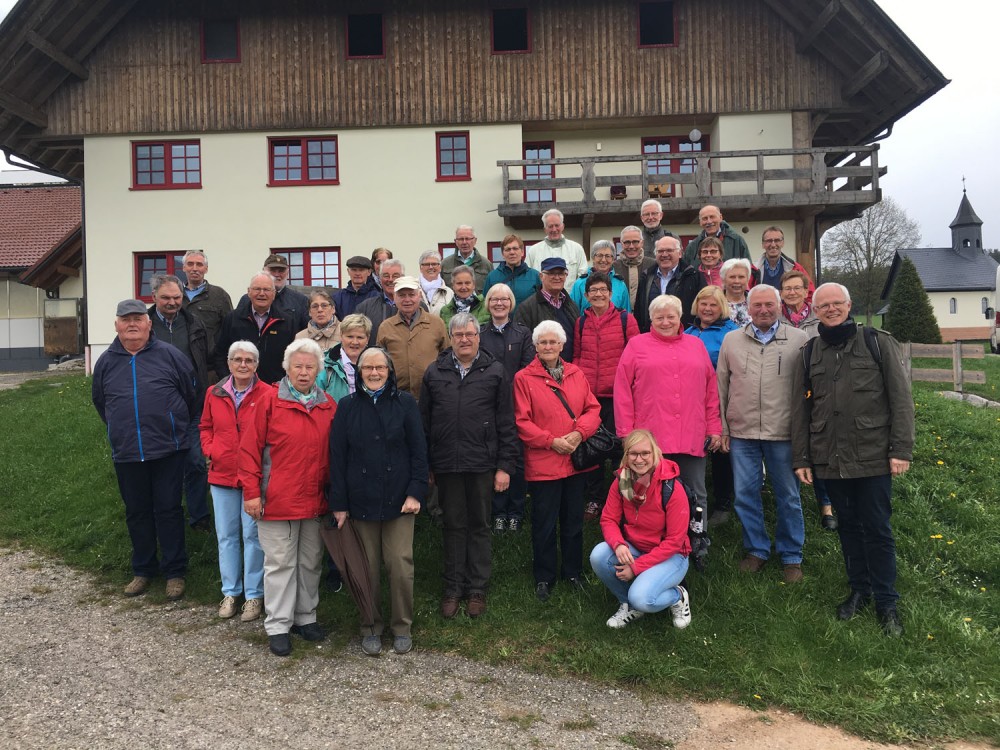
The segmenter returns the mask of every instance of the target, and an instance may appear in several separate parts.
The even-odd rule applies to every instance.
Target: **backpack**
[[[707,534],[707,510],[702,503],[696,500],[690,488],[680,477],[663,480],[661,488],[661,498],[662,508],[665,513],[667,505],[675,487],[675,482],[679,482],[688,499],[690,516],[688,534],[692,549],[689,558],[698,572],[705,572],[706,560],[711,542]]]
[[[814,346],[817,337],[813,337],[807,341],[803,348],[803,360],[805,395],[808,400],[812,397],[811,376],[810,372],[811,366],[811,359]],[[865,326],[859,326],[863,334],[868,349],[873,359],[881,371],[882,369],[882,359],[880,347],[875,329]]]

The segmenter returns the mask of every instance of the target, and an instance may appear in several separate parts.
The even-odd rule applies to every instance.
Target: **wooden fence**
[[[985,359],[983,344],[967,344],[957,341],[952,344],[924,344],[902,343],[905,364],[909,372],[911,381],[938,382],[943,383],[952,382],[955,391],[961,393],[965,383],[976,383],[981,384],[986,382],[986,375],[984,371],[963,369],[963,359]],[[912,357],[923,358],[952,358],[952,369],[912,368]]]

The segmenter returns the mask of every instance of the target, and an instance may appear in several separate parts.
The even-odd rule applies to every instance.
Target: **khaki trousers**
[[[305,625],[316,621],[316,610],[318,606],[323,547],[320,531],[320,518],[298,520],[257,521],[259,542],[264,553],[264,579],[265,631],[269,636],[288,633],[293,625]]]
[[[381,565],[385,563],[390,593],[391,616],[390,631],[393,636],[410,636],[414,608],[413,589],[414,578],[413,543],[415,516],[411,514],[404,514],[397,518],[385,521],[363,521],[352,518],[351,522],[361,539],[367,558],[375,607],[375,623],[361,623],[360,629],[362,636],[383,634],[384,625],[380,610],[381,595],[380,586]]]

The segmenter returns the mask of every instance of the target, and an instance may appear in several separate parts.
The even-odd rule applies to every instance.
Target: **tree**
[[[904,258],[889,297],[889,309],[884,321],[883,328],[891,333],[898,341],[929,344],[941,343],[940,331],[929,299],[919,277],[916,267],[910,259]]]
[[[879,203],[864,211],[860,217],[840,224],[824,235],[823,257],[829,265],[843,272],[846,285],[851,292],[856,311],[864,311],[869,326],[876,310],[891,262],[897,249],[916,246],[921,239],[918,224],[908,217],[904,209],[887,196]]]

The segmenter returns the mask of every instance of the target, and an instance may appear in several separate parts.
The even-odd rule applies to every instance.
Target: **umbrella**
[[[358,608],[363,623],[368,624],[374,623],[377,604],[374,600],[367,557],[361,541],[349,518],[345,522],[340,529],[331,515],[330,522],[321,524],[321,533],[323,540],[347,587]]]

